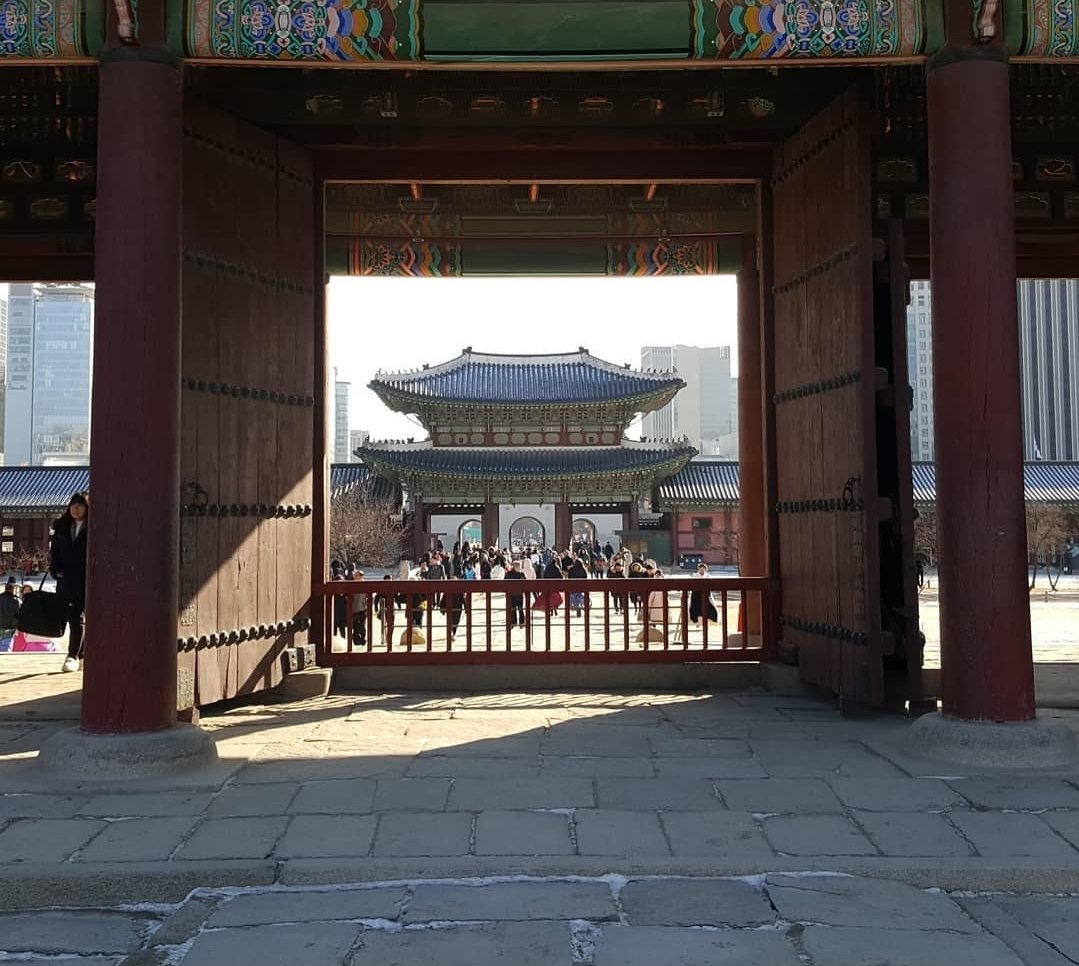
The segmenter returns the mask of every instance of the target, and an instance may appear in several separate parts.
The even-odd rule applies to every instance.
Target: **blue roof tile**
[[[656,506],[661,509],[680,506],[737,503],[739,498],[739,471],[737,462],[702,459],[691,461],[676,474],[661,482],[656,489]],[[1079,504],[1079,462],[1065,462],[1036,461],[1024,465],[1026,501],[1032,503]],[[921,505],[932,505],[936,500],[935,465],[928,462],[916,462],[911,466],[914,502]]]
[[[735,461],[704,459],[691,461],[676,474],[661,482],[656,489],[657,506],[661,508],[682,505],[717,505],[737,503],[739,499],[739,466]]]
[[[65,510],[71,495],[89,489],[89,466],[9,466],[0,468],[0,511],[11,513],[59,513]]]
[[[595,357],[583,349],[575,353],[529,356],[510,356],[480,353],[465,349],[461,356],[442,364],[424,369],[392,374],[378,374],[369,385],[374,391],[386,390],[432,401],[451,401],[488,404],[505,403],[534,404],[540,402],[591,402],[610,401],[663,392],[673,393],[684,386],[684,381],[673,372],[644,372],[618,366]]]
[[[330,491],[332,500],[358,493],[370,503],[398,503],[401,497],[400,488],[391,481],[376,474],[373,470],[361,463],[333,464],[331,468]]]
[[[673,461],[687,460],[697,451],[687,443],[623,443],[621,447],[501,448],[451,448],[433,447],[429,441],[410,444],[372,444],[356,450],[358,455],[377,469],[400,473],[420,472],[467,476],[496,477],[553,477],[612,472],[656,469]]]

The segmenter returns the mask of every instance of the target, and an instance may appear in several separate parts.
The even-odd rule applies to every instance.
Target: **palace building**
[[[507,546],[545,545],[566,547],[575,539],[619,543],[639,529],[641,500],[649,500],[656,483],[677,473],[698,452],[685,440],[632,441],[624,434],[635,416],[664,407],[686,383],[673,372],[639,371],[600,360],[583,347],[572,353],[544,355],[500,355],[476,352],[469,346],[456,359],[417,370],[377,376],[368,386],[393,410],[416,416],[430,435],[425,441],[370,442],[355,453],[378,474],[401,485],[410,500],[416,556],[441,541],[447,546],[460,539]]]

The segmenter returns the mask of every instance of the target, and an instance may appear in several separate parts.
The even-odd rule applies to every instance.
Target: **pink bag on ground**
[[[17,631],[14,637],[12,651],[17,652],[60,652],[60,646],[55,640],[28,634],[22,631]]]

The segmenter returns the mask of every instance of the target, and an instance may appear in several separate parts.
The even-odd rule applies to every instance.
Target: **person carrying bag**
[[[66,512],[54,523],[50,552],[50,572],[57,580],[57,594],[66,608],[66,622],[69,628],[68,656],[63,665],[63,672],[79,671],[82,662],[86,577],[87,537],[89,506],[87,493],[81,492],[71,496]]]

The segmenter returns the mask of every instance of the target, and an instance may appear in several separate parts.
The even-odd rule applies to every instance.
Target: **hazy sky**
[[[736,284],[733,276],[681,276],[645,279],[580,278],[478,278],[427,279],[333,277],[328,294],[330,361],[340,380],[351,382],[350,428],[368,430],[374,439],[424,437],[423,430],[404,416],[388,410],[367,386],[378,370],[403,370],[440,363],[458,355],[462,348],[501,353],[549,353],[574,351],[581,345],[606,361],[640,367],[642,345],[734,345],[736,336]],[[732,374],[736,374],[736,353],[732,353]]]

